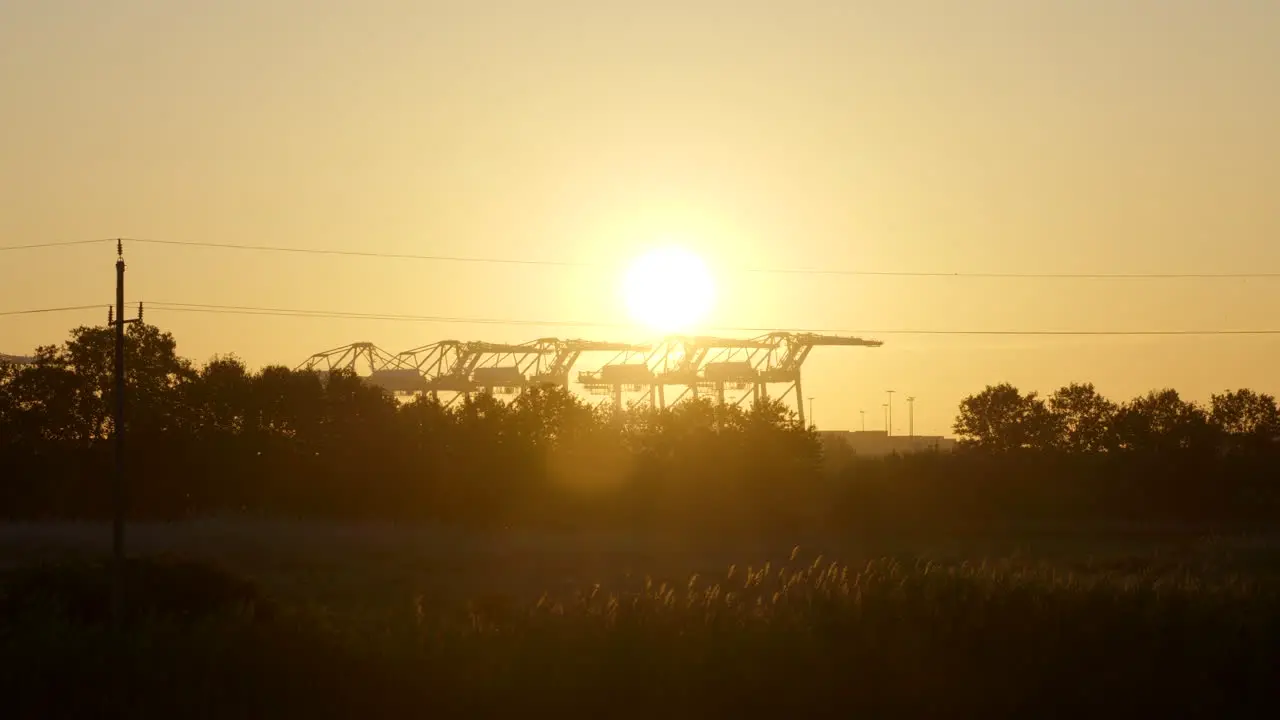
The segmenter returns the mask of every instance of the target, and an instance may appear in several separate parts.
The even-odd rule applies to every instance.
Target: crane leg
[[[802,428],[807,428],[805,412],[804,398],[801,385],[801,381],[799,373],[797,372],[794,383],[794,387],[796,399],[796,405],[798,409],[798,417]]]

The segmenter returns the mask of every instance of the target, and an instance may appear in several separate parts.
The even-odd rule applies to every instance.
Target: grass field
[[[1097,709],[1190,716],[1268,716],[1280,706],[1275,689],[1280,657],[1280,544],[1268,537],[1206,535],[1184,532],[1046,532],[1007,537],[702,537],[496,533],[483,535],[445,529],[211,520],[176,525],[131,527],[130,547],[138,556],[169,555],[217,564],[257,585],[273,612],[237,607],[204,619],[152,617],[134,622],[121,637],[42,605],[2,619],[3,694],[21,717],[98,716],[123,707],[130,717],[402,717],[407,714],[464,717],[574,711],[608,717],[703,717],[769,711],[810,717],[862,711],[879,717],[1064,716]],[[0,525],[0,566],[15,567],[102,555],[109,534],[103,526]]]

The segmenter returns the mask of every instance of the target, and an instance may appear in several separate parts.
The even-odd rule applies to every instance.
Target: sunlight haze
[[[1276,393],[1280,336],[1088,337],[898,335],[888,330],[1170,330],[1280,329],[1280,279],[1063,279],[881,276],[753,272],[797,269],[948,273],[1280,273],[1280,4],[1272,0],[678,1],[447,1],[223,0],[219,2],[8,0],[0,5],[0,246],[116,237],[580,263],[575,265],[517,265],[295,254],[127,243],[128,300],[450,317],[622,324],[636,319],[621,285],[635,259],[670,236],[704,261],[715,286],[704,320],[658,309],[655,324],[821,330],[884,340],[883,348],[818,348],[804,368],[820,429],[878,428],[886,389],[896,389],[895,430],[906,432],[905,396],[916,396],[916,433],[948,433],[960,398],[1000,381],[1047,393],[1071,381],[1091,382],[1117,400],[1171,385],[1193,400],[1232,387]],[[653,330],[258,316],[153,309],[146,319],[175,334],[182,354],[198,362],[232,351],[251,364],[297,364],[313,352],[365,339],[393,352],[447,338],[518,342],[553,334],[623,342],[652,338]],[[75,325],[103,322],[113,295],[115,247],[97,244],[0,253],[0,312],[93,303],[103,310],[0,317],[0,353],[26,354],[37,345],[60,343]]]

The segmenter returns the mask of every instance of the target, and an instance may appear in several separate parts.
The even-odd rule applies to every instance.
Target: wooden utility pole
[[[142,305],[139,304],[138,317],[130,320],[124,319],[124,289],[125,263],[123,259],[122,242],[117,239],[116,284],[116,302],[114,319],[108,318],[115,331],[114,356],[114,402],[113,425],[114,467],[112,489],[113,521],[112,536],[112,570],[111,611],[113,620],[118,627],[123,622],[125,603],[124,525],[126,512],[126,498],[124,464],[125,400],[126,389],[125,346],[125,325],[142,321]]]

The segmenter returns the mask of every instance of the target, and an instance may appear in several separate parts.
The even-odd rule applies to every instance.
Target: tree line
[[[533,388],[507,403],[481,393],[447,408],[426,395],[404,402],[344,371],[322,375],[273,365],[252,372],[235,356],[218,357],[199,367],[178,355],[175,337],[154,326],[134,323],[126,332],[126,456],[133,516],[166,518],[211,513],[429,519],[487,524],[613,522],[746,522],[762,512],[783,519],[820,472],[821,451],[815,433],[799,425],[794,413],[775,400],[740,409],[693,401],[662,411],[644,408],[621,412],[589,405],[563,388]],[[0,465],[7,469],[0,485],[0,513],[12,517],[99,517],[108,509],[112,423],[112,329],[81,326],[63,345],[38,348],[30,365],[0,365]]]
[[[1072,454],[1128,452],[1150,454],[1224,453],[1229,454],[1262,454],[1280,451],[1280,409],[1274,396],[1245,389],[1213,394],[1207,406],[1181,398],[1174,388],[1154,391],[1120,404],[1103,397],[1092,384],[1077,383],[1063,387],[1044,399],[1035,392],[1023,393],[1010,384],[994,385],[963,400],[953,428],[966,447],[988,451],[1053,451]]]
[[[1280,414],[1273,396],[1242,390],[1215,395],[1207,406],[1184,401],[1172,390],[1154,392],[1121,404],[1105,399],[1090,385],[1070,385],[1045,398],[999,384],[962,400],[954,429],[963,441],[957,453],[865,458],[825,450],[817,434],[775,399],[738,409],[695,400],[666,409],[593,407],[562,388],[534,388],[507,402],[482,394],[446,407],[426,396],[404,401],[345,372],[323,375],[273,365],[252,372],[233,355],[198,365],[178,355],[175,337],[152,325],[132,324],[126,332],[127,458],[131,518],[174,518],[210,514],[428,520],[486,525],[625,526],[716,529],[729,527],[799,529],[822,527],[980,528],[1023,523],[1090,521],[1152,522],[1218,519],[1270,521],[1280,507],[1274,474],[1280,455]],[[112,448],[112,329],[81,326],[61,345],[38,348],[31,364],[0,364],[0,516],[10,518],[101,518],[108,512]]]

